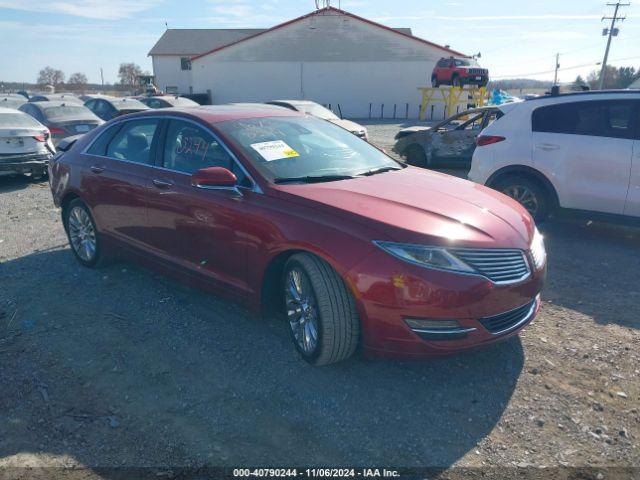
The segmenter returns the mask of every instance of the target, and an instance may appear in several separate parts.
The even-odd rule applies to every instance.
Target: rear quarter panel
[[[491,124],[482,131],[481,135],[506,137],[504,141],[481,147],[476,148],[473,155],[469,179],[477,183],[485,184],[493,174],[506,167],[517,165],[533,167],[532,148],[531,109],[524,103],[505,108],[505,115]]]

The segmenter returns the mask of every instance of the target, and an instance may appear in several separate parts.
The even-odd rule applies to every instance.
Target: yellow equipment
[[[468,104],[472,104],[477,107],[484,106],[487,100],[487,91],[486,87],[480,87],[472,86],[464,87],[442,86],[437,88],[431,87],[422,87],[418,88],[422,95],[419,117],[420,120],[424,120],[428,105],[434,106],[435,103],[444,104],[444,118],[451,115],[455,114],[459,105],[463,103],[465,111]]]

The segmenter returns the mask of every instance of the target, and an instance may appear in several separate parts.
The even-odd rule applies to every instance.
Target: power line
[[[492,76],[491,78],[495,80],[503,79],[522,78],[541,75],[545,74],[554,73],[555,69],[553,70],[549,70],[530,73],[522,74],[515,74],[499,76]],[[580,64],[562,68],[558,68],[558,71],[563,71],[574,70],[574,69],[600,65],[600,61],[592,61],[594,62]],[[640,59],[640,56],[632,56],[634,57],[615,58],[610,61],[615,62],[630,60]]]
[[[619,1],[615,3],[607,3],[607,6],[615,6],[613,17],[604,16],[601,21],[611,20],[610,28],[603,30],[603,35],[608,35],[608,38],[604,56],[602,63],[602,67],[600,75],[599,90],[603,89],[606,71],[607,61],[609,53],[612,37],[618,35],[619,30],[615,26],[616,22],[625,20],[626,16],[618,17],[618,12],[620,7],[630,6],[630,3],[622,3]]]

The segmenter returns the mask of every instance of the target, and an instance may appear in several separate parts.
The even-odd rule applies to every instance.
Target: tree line
[[[640,69],[637,70],[633,67],[617,67],[608,65],[606,68],[603,89],[625,89],[630,87],[636,80],[640,79]],[[575,80],[572,85],[572,89],[579,90],[584,86],[587,86],[591,89],[598,89],[600,82],[600,71],[593,70],[587,77],[585,81],[580,75]]]
[[[88,84],[88,78],[84,73],[78,72],[71,74],[65,83],[66,75],[62,70],[53,68],[49,65],[39,71],[36,84],[41,85],[46,85],[59,86],[64,84],[76,86],[80,87]],[[136,63],[121,63],[118,71],[119,83],[123,85],[132,86],[136,85],[138,76],[149,73],[143,71]]]

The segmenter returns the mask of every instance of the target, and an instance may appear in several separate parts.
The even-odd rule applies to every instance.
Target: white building
[[[152,62],[156,85],[162,90],[171,93],[178,93],[185,94],[194,93],[191,72],[191,58],[198,55],[264,31],[267,29],[167,29],[151,50],[148,55],[152,57]]]
[[[460,53],[411,35],[409,29],[393,29],[330,6],[266,30],[213,31],[237,35],[237,39],[224,43],[225,38],[208,50],[192,56],[189,70],[178,70],[181,56],[187,57],[203,41],[179,40],[176,32],[184,32],[183,39],[195,31],[168,30],[151,52],[157,84],[162,89],[175,86],[180,93],[208,93],[214,104],[237,102],[260,102],[277,99],[307,99],[331,106],[333,110],[350,118],[379,117],[403,117],[417,118],[420,101],[419,87],[430,84],[431,72],[437,60],[444,56],[465,56]],[[180,51],[162,46],[176,42],[186,44]]]

